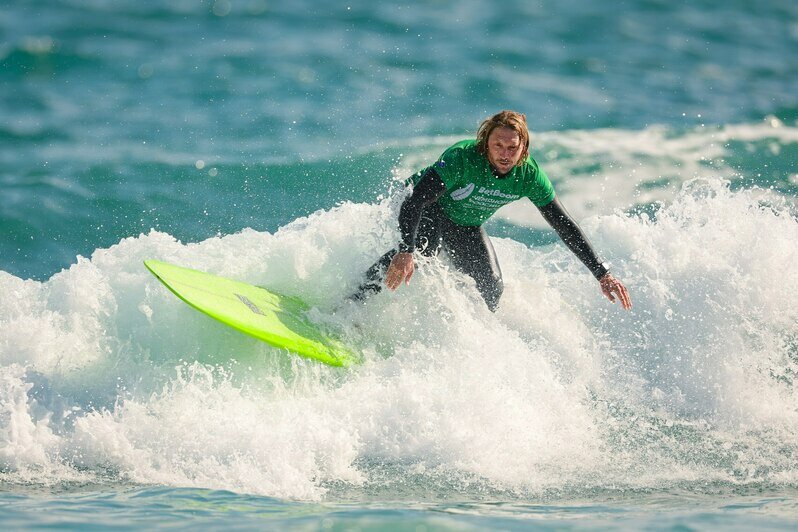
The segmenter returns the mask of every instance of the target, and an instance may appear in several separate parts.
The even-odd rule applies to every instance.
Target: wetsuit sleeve
[[[596,279],[600,279],[608,273],[608,268],[597,256],[581,229],[556,198],[544,206],[538,207],[545,220],[552,226],[558,235],[569,248],[590,271]]]
[[[399,224],[401,239],[398,250],[400,252],[412,252],[415,246],[415,241],[418,228],[424,208],[440,198],[446,190],[446,186],[436,171],[434,167],[430,167],[423,174],[414,187],[412,194],[403,202],[399,214]]]

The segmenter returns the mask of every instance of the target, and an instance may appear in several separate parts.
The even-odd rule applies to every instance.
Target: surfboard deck
[[[286,349],[298,355],[333,366],[346,367],[358,362],[360,358],[340,341],[328,335],[306,317],[306,312],[311,307],[299,298],[283,295],[257,286],[156,260],[144,260],[147,269],[179,298],[197,310],[237,330],[277,347]]]

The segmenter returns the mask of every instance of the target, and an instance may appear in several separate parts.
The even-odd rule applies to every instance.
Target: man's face
[[[505,127],[496,127],[490,134],[487,142],[489,162],[502,174],[509,173],[519,160],[523,152],[523,147],[518,133],[512,129]]]

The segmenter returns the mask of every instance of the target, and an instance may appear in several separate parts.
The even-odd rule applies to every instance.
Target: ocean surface
[[[0,529],[446,530],[599,529],[706,530],[796,529],[798,517],[798,4],[793,0],[740,1],[432,0],[422,2],[203,0],[9,0],[0,11]],[[525,112],[532,131],[532,153],[551,178],[561,199],[629,290],[635,308],[627,313],[603,298],[593,277],[559,241],[528,201],[506,207],[487,223],[507,285],[498,313],[489,313],[470,281],[451,269],[446,257],[422,260],[411,284],[360,305],[346,302],[367,267],[397,241],[396,215],[406,192],[401,181],[458,140],[473,136],[480,121],[503,108]],[[169,293],[142,265],[148,257],[181,264],[297,295],[313,305],[312,318],[364,355],[364,364],[344,371],[304,360],[233,331],[196,312]]]

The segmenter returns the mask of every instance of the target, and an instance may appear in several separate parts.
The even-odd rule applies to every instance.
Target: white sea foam
[[[445,258],[423,260],[411,285],[373,297],[366,305],[341,302],[360,280],[363,271],[395,240],[396,196],[375,205],[347,204],[297,220],[271,235],[251,230],[186,245],[159,231],[123,240],[41,283],[0,275],[0,469],[2,478],[67,479],[80,474],[135,482],[220,488],[291,498],[318,499],[333,485],[378,489],[385,466],[420,491],[444,478],[459,491],[476,482],[496,488],[530,491],[586,486],[654,487],[682,482],[797,482],[792,456],[798,451],[798,272],[798,224],[783,199],[758,191],[730,191],[727,182],[711,179],[691,182],[653,217],[611,214],[584,220],[584,227],[629,287],[635,307],[629,314],[603,299],[594,280],[561,244],[532,249],[511,240],[494,240],[507,285],[499,312],[490,313],[469,281],[449,269]],[[158,258],[300,295],[316,306],[314,315],[367,355],[365,365],[341,371],[300,360],[233,331],[192,310],[167,291],[141,264],[144,258]]]

